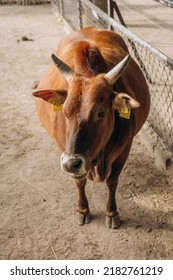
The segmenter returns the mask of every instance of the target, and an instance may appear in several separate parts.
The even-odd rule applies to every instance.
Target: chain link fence
[[[173,8],[173,0],[154,0],[160,3],[168,6],[169,7]]]
[[[151,95],[151,108],[148,120],[150,126],[156,133],[163,145],[173,154],[173,61],[141,39],[126,28],[117,22],[97,7],[87,0],[74,0],[73,2],[70,0],[53,0],[53,3],[63,17],[70,25],[74,30],[85,27],[92,26],[112,30],[120,34],[127,44],[130,54],[140,66],[147,80]]]

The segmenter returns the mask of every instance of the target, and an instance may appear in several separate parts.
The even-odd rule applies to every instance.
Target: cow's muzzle
[[[88,169],[86,166],[86,160],[84,156],[79,154],[71,155],[69,155],[65,152],[63,152],[61,156],[61,167],[63,171],[68,173],[75,179],[82,179],[86,177],[87,175]]]

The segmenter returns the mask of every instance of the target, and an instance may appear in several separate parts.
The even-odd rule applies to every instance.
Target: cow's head
[[[115,93],[112,89],[115,82],[121,75],[127,66],[130,58],[129,54],[122,61],[106,74],[100,74],[96,77],[86,78],[76,73],[66,64],[52,54],[52,58],[57,67],[64,76],[68,83],[68,91],[60,90],[44,90],[33,93],[33,96],[40,97],[56,106],[58,111],[58,107],[63,105],[62,112],[65,117],[66,137],[65,135],[66,142],[64,147],[64,151],[61,156],[61,166],[64,171],[70,173],[73,178],[80,179],[86,177],[88,170],[97,163],[100,153],[111,136],[114,126],[114,111],[124,106],[124,101],[128,110],[139,106],[138,102],[125,93]]]

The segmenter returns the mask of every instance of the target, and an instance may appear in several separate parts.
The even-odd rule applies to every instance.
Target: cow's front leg
[[[113,182],[108,179],[107,181],[107,185],[109,190],[108,197],[107,207],[106,216],[106,226],[109,228],[115,229],[119,227],[121,223],[121,221],[119,217],[119,215],[117,211],[115,196],[116,191],[117,183],[118,180]]]
[[[109,177],[106,182],[109,190],[107,206],[106,217],[106,223],[108,227],[114,229],[118,228],[121,224],[121,221],[117,210],[116,201],[115,194],[116,196],[116,190],[118,182],[118,179],[120,174],[127,159],[129,152],[130,148],[130,144],[129,146],[124,152],[124,154],[123,154],[117,158],[115,162],[112,164],[112,168],[111,173]]]
[[[89,223],[91,219],[89,206],[88,205],[88,201],[85,192],[85,187],[87,179],[85,178],[86,179],[79,180],[75,180],[76,184],[78,188],[79,200],[77,212],[77,223],[80,225],[88,224]]]

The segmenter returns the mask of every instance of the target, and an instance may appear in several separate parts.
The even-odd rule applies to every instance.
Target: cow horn
[[[75,75],[75,73],[72,68],[71,68],[65,63],[61,60],[54,54],[52,54],[51,57],[53,61],[58,69],[64,76],[67,81],[68,82],[69,82],[71,78]]]
[[[106,74],[105,75],[104,77],[107,81],[109,85],[113,85],[117,79],[121,76],[123,72],[126,68],[128,64],[130,59],[130,55],[127,55],[123,60],[118,63],[115,67]]]

